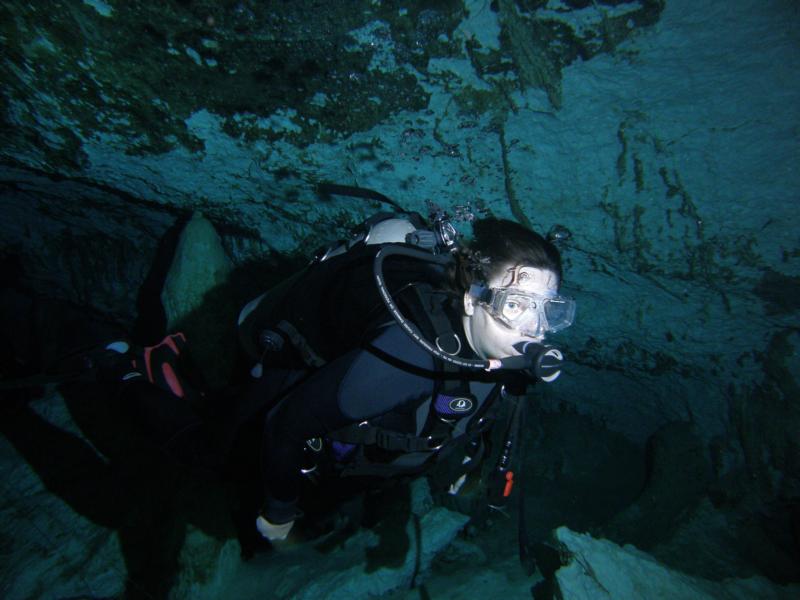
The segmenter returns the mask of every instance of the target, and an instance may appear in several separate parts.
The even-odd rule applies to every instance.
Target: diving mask
[[[473,284],[470,293],[493,317],[508,327],[530,337],[541,337],[546,333],[553,333],[569,327],[574,322],[576,302],[571,298],[554,294],[545,296],[510,287],[498,288],[487,288]]]

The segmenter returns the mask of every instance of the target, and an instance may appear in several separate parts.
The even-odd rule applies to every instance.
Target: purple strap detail
[[[449,396],[445,394],[439,394],[433,404],[436,413],[444,417],[464,417],[471,414],[475,406],[475,401],[468,396]]]
[[[449,406],[449,403],[456,397],[439,394],[436,399],[434,404],[435,409],[438,414],[450,415],[455,414]]]
[[[474,400],[465,396],[452,396],[443,394],[439,394],[434,403],[435,410],[439,415],[448,416],[464,416],[470,414],[475,404]]]
[[[355,444],[346,443],[337,441],[332,441],[331,446],[335,460],[339,462],[345,461],[352,453],[355,450],[356,446]]]

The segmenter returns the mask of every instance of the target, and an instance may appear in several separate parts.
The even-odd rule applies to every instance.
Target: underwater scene
[[[800,3],[791,0],[3,0],[0,17],[0,598],[24,599],[461,600],[483,598],[583,600],[800,599]]]

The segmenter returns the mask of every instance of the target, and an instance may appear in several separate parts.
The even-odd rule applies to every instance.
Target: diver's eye
[[[520,302],[513,300],[509,300],[504,304],[503,314],[508,318],[513,318],[520,315],[524,311],[524,307]]]

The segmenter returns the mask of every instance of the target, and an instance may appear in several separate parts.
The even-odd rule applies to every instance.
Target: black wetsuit
[[[419,346],[396,324],[392,323],[379,329],[365,347],[351,350],[310,375],[292,388],[268,414],[265,420],[262,447],[262,468],[267,500],[264,511],[267,519],[277,524],[292,519],[301,484],[301,471],[305,441],[314,438],[322,438],[345,427],[381,416],[382,427],[413,435],[428,426],[429,401],[437,391],[437,380],[441,375],[431,355]],[[494,387],[493,382],[470,382],[469,389],[476,405],[470,414],[474,417]],[[449,443],[466,434],[470,419],[466,417],[453,432],[454,438]],[[267,373],[257,386],[272,387],[271,379],[285,372]],[[420,468],[434,456],[420,456]],[[419,409],[427,414],[417,416]]]
[[[375,431],[400,433],[401,443],[412,438],[405,450],[372,440],[358,445],[362,462],[378,458],[373,474],[386,475],[420,472],[455,442],[477,434],[490,419],[486,409],[498,388],[498,375],[475,371],[446,371],[441,363],[412,340],[387,312],[378,294],[371,272],[374,250],[365,249],[362,257],[350,255],[318,264],[292,279],[278,297],[271,292],[260,299],[240,324],[243,347],[263,365],[263,372],[227,410],[225,433],[215,436],[226,448],[253,416],[264,415],[260,463],[266,498],[264,516],[276,525],[294,519],[302,480],[301,469],[306,441],[315,438],[335,439],[345,428],[368,420]],[[438,333],[426,315],[431,304],[438,304],[463,357],[471,354],[461,326],[460,312],[452,295],[420,296],[416,290],[442,274],[429,271],[427,264],[397,262],[386,269],[387,283],[400,306],[432,341]],[[264,329],[279,329],[287,340],[282,351],[261,355],[254,341]],[[463,414],[449,413],[447,407],[439,406],[451,394],[467,397],[472,409]],[[195,421],[176,408],[168,420],[192,431]],[[163,420],[164,406],[178,404],[161,398],[150,412]],[[419,449],[412,442],[434,437],[431,448]],[[291,322],[293,334],[286,336],[279,323]]]

